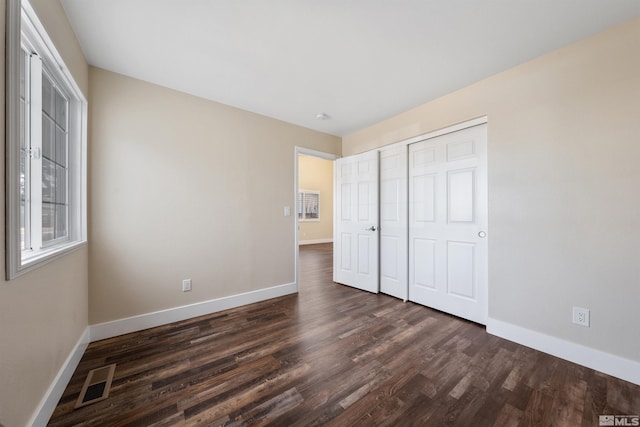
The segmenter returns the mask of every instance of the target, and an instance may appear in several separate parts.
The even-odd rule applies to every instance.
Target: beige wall
[[[640,362],[640,341],[635,339],[640,321],[640,269],[638,245],[640,238],[640,54],[640,18],[502,73],[343,138],[343,155],[358,153],[483,115],[488,115],[489,242],[489,317]],[[571,309],[574,305],[591,309],[591,328],[571,324]]]
[[[90,322],[94,324],[212,299],[294,282],[294,238],[295,216],[283,217],[283,206],[289,206],[295,213],[295,196],[293,190],[295,145],[337,154],[341,151],[339,138],[320,133],[92,67],[90,71],[91,115],[91,165]],[[181,281],[192,278],[192,292],[181,293]]]
[[[329,160],[305,155],[299,155],[299,168],[298,177],[299,189],[316,191],[320,191],[320,221],[301,221],[299,224],[299,241],[303,243],[307,241],[333,239],[333,168],[334,162]]]
[[[88,272],[88,251],[85,247],[12,281],[0,281],[0,424],[8,427],[25,425],[34,413],[45,393],[87,326]],[[63,11],[58,1],[42,0],[30,0],[33,6],[82,90],[87,94],[87,66]],[[4,30],[5,22],[5,2],[1,6],[0,24]],[[4,50],[4,31],[0,31],[0,48]],[[4,224],[4,198],[2,196],[0,214]],[[4,149],[0,166],[4,170]],[[4,81],[4,62],[0,69]],[[0,107],[4,117],[4,102]],[[0,232],[4,235],[4,227],[0,227]],[[4,83],[0,89],[4,94]],[[0,176],[4,182],[4,171]]]

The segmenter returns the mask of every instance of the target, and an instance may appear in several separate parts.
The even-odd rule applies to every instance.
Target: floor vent
[[[111,384],[115,370],[116,365],[112,364],[89,371],[88,375],[85,381],[75,406],[76,409],[96,402],[107,398],[109,393]]]

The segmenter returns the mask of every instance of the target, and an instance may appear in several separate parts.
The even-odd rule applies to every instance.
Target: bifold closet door
[[[409,145],[409,300],[486,325],[487,311],[487,219],[486,124],[459,131]]]
[[[335,171],[336,194],[335,199],[336,208],[334,243],[334,281],[360,289],[375,293],[379,292],[379,244],[378,240],[379,182],[379,151],[373,151],[362,154],[343,158],[336,160]]]
[[[380,292],[405,300],[408,300],[408,218],[407,155],[408,149],[406,145],[380,150]]]

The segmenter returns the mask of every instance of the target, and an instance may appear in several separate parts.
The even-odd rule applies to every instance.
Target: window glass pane
[[[26,74],[28,70],[28,64],[29,56],[25,50],[21,50],[20,65],[20,147],[23,148],[25,147],[27,124],[27,106],[26,97],[27,89],[26,78]]]
[[[25,204],[24,200],[21,200],[20,205],[20,248],[23,252],[26,248],[26,234],[25,236],[26,228],[24,223],[25,213]]]
[[[56,239],[61,238],[67,237],[67,229],[68,219],[67,212],[68,208],[64,205],[56,205],[56,220],[55,237]]]
[[[25,179],[27,171],[27,158],[25,150],[21,150],[20,157],[20,198],[21,202],[25,202],[27,189]],[[21,216],[21,225],[24,225],[24,220]]]
[[[56,127],[55,150],[56,150],[55,159],[56,163],[62,166],[67,166],[67,162],[68,142],[67,133],[61,129]]]
[[[42,229],[43,244],[54,239],[65,238],[68,234],[68,171],[67,167],[68,153],[67,114],[68,102],[60,90],[44,71],[43,74],[43,150],[42,173],[42,202],[43,206]],[[51,99],[46,99],[48,95]]]
[[[20,206],[19,220],[20,236],[20,246],[21,250],[25,250],[30,245],[29,241],[28,222],[27,220],[29,212],[26,202],[29,185],[28,176],[29,178],[29,162],[27,148],[28,125],[27,104],[26,99],[27,89],[26,77],[28,69],[28,64],[29,56],[26,51],[21,49],[20,64],[20,109],[19,113],[20,117],[20,157],[19,180]]]
[[[56,166],[55,198],[55,202],[59,204],[65,204],[66,206],[67,200],[67,184],[66,186],[67,178],[67,172],[66,168],[60,166]]]
[[[55,223],[56,219],[55,214],[55,205],[50,203],[42,202],[42,241],[46,243],[47,242],[54,239],[55,235]]]
[[[44,115],[42,117],[42,154],[45,158],[50,160],[54,160],[55,156],[55,140],[54,123],[48,116]]]
[[[25,132],[27,124],[26,125],[27,113],[27,105],[24,99],[21,98],[20,103],[20,130],[21,128],[20,137],[20,147],[25,149],[26,143],[26,132]]]
[[[55,168],[55,164],[49,160],[42,158],[42,198],[43,202],[55,202],[56,173]]]
[[[55,118],[54,109],[55,97],[54,93],[54,89],[51,81],[47,75],[43,72],[42,79],[42,108],[44,112],[52,118]]]
[[[25,100],[25,94],[26,88],[25,83],[27,63],[29,57],[27,53],[24,49],[21,49],[20,66],[20,96],[21,100]]]
[[[67,112],[68,102],[60,92],[61,91],[55,90],[55,120],[58,125],[63,130],[67,130]]]

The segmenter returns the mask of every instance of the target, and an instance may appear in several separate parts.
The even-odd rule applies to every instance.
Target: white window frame
[[[86,244],[87,238],[87,159],[87,101],[39,20],[35,12],[27,0],[8,0],[6,11],[6,106],[5,110],[6,128],[5,142],[6,160],[6,220],[5,229],[6,251],[6,278],[9,280],[43,265]],[[21,251],[20,220],[20,64],[22,46],[27,46],[39,56],[43,65],[69,98],[68,127],[69,131],[68,152],[68,222],[67,227],[68,239],[63,239],[52,244],[41,244],[41,235],[33,241],[40,246]],[[34,215],[41,211],[41,199],[33,203]],[[41,139],[31,146],[41,146]],[[41,174],[41,165],[36,163],[39,169]]]

